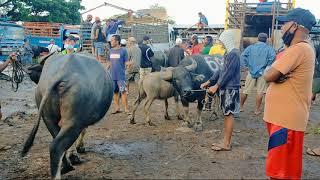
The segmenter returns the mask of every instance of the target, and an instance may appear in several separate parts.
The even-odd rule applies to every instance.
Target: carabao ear
[[[201,74],[197,74],[191,73],[192,81],[203,82],[205,81],[205,76]]]

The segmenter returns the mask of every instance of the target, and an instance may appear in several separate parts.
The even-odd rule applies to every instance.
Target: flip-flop
[[[114,114],[121,113],[121,111],[119,110],[115,110],[117,111],[114,111],[110,114]]]
[[[313,149],[307,148],[307,151],[306,151],[308,155],[316,156],[320,156],[320,148],[317,148]]]
[[[231,151],[231,147],[229,148],[227,148],[221,147],[221,145],[213,143],[211,149],[215,151]]]

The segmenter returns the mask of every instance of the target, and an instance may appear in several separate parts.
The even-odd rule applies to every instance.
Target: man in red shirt
[[[191,54],[194,55],[200,54],[202,50],[202,46],[199,44],[198,40],[198,36],[194,34],[194,35],[191,36],[191,41],[192,45]]]

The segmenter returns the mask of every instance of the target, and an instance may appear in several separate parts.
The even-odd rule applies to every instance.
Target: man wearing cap
[[[174,67],[178,66],[178,65],[183,58],[184,60],[184,50],[181,46],[182,42],[182,39],[181,38],[177,38],[176,41],[176,43],[174,47],[173,47],[169,50],[168,61],[168,66],[170,67]]]
[[[61,51],[61,48],[59,46],[55,45],[55,41],[56,40],[52,39],[51,38],[50,43],[47,47],[49,50],[50,55],[52,53]]]
[[[62,52],[61,50],[61,54],[71,54],[75,52],[75,47],[74,49],[76,42],[77,39],[73,36],[71,35],[67,37],[64,42],[64,48],[65,48]]]
[[[143,42],[142,43],[139,47],[141,51],[141,55],[140,70],[140,80],[142,80],[147,74],[151,73],[152,69],[152,64],[151,57],[155,56],[154,55],[154,51],[153,53],[152,49],[147,45],[150,44],[150,38],[148,36],[144,36],[143,38]]]
[[[245,85],[241,95],[241,111],[243,111],[243,107],[248,95],[252,93],[253,89],[257,89],[256,102],[255,115],[261,114],[261,106],[263,97],[266,92],[267,87],[267,83],[262,76],[266,68],[274,62],[276,54],[273,48],[267,44],[268,35],[264,33],[259,33],[258,38],[258,42],[252,45],[248,46],[245,50],[241,55],[241,61],[248,70],[249,72],[246,78]]]
[[[309,11],[301,8],[297,8],[288,12],[286,16],[277,17],[277,20],[284,23],[281,30],[282,35],[282,39],[287,48],[284,51],[281,57],[272,64],[270,69],[264,74],[264,79],[270,83],[266,93],[264,119],[266,123],[269,136],[268,151],[266,162],[266,175],[272,178],[279,179],[301,179],[302,173],[302,158],[304,137],[309,115],[309,109],[311,104],[312,86],[312,79],[314,71],[315,57],[315,53],[312,45],[310,44],[309,33],[316,22],[314,15]]]

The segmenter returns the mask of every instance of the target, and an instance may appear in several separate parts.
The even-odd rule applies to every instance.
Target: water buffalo
[[[180,62],[179,66],[175,67],[172,71],[167,71],[165,76],[164,74],[165,80],[172,81],[174,87],[176,88],[180,95],[182,104],[184,108],[185,116],[185,121],[189,127],[194,127],[195,131],[202,130],[201,112],[203,108],[203,103],[205,98],[206,92],[200,89],[200,85],[214,75],[216,80],[217,82],[221,72],[222,66],[221,60],[216,58],[212,56],[204,55],[191,55],[193,56],[188,56]],[[189,102],[193,102],[197,100],[198,105],[197,108],[197,115],[196,122],[190,120],[189,113]],[[216,83],[215,81],[211,83]]]
[[[32,145],[42,117],[49,131],[53,137],[53,141],[50,145],[50,156],[51,176],[54,178],[60,178],[60,174],[74,169],[65,153],[72,145],[76,140],[83,129],[99,121],[105,115],[111,104],[113,95],[113,83],[110,75],[106,72],[101,64],[92,57],[81,54],[71,54],[69,55],[54,55],[48,58],[45,63],[43,69],[35,94],[36,102],[39,109],[38,114],[39,116],[23,148],[22,155],[24,155],[28,152]],[[61,162],[63,166],[61,170]]]
[[[151,57],[152,65],[152,72],[159,72],[161,69],[161,67],[167,67],[167,56],[164,52],[160,51],[154,51],[154,55],[155,56]]]
[[[165,71],[160,71],[162,72],[154,72],[150,74],[149,74],[140,82],[139,87],[139,95],[137,99],[135,100],[132,115],[130,118],[130,122],[131,124],[135,124],[135,119],[134,121],[135,113],[138,107],[142,100],[146,98],[146,100],[144,104],[144,113],[146,121],[149,125],[155,125],[151,122],[149,109],[151,105],[155,99],[160,99],[165,101],[165,119],[170,120],[170,118],[168,114],[168,103],[167,99],[171,97],[174,97],[176,105],[176,111],[178,119],[182,119],[179,108],[178,102],[179,98],[179,94],[170,82],[163,80],[163,78],[167,79],[168,78],[162,76],[166,75]]]

